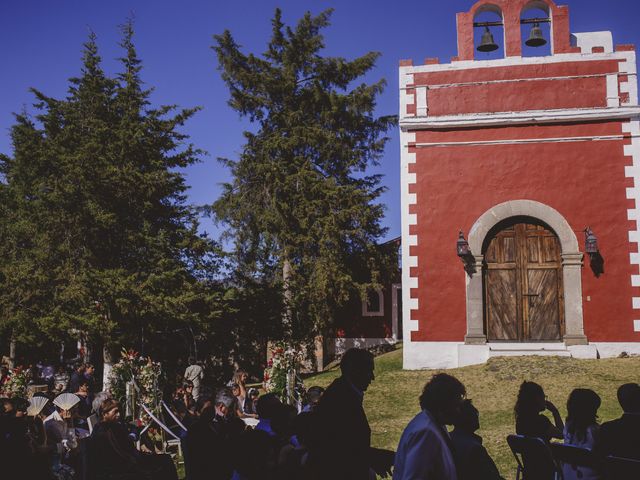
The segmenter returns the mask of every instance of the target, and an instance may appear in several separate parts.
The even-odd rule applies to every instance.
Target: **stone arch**
[[[489,231],[499,222],[515,216],[527,216],[541,220],[552,228],[560,240],[563,272],[565,331],[564,341],[566,345],[586,344],[587,340],[584,334],[582,304],[581,273],[583,255],[580,251],[576,235],[566,220],[558,211],[547,205],[536,201],[523,199],[504,202],[489,209],[477,219],[469,232],[468,240],[471,252],[475,259],[475,273],[467,277],[466,299],[467,313],[467,334],[464,341],[471,344],[486,343],[486,337],[484,331],[484,314],[483,276],[481,273],[483,264],[482,245]]]
[[[495,4],[491,3],[481,3],[478,7],[474,12],[474,19],[482,13],[487,12],[491,12],[497,14],[503,20],[503,13],[501,7]]]
[[[539,202],[530,200],[514,200],[499,204],[488,210],[476,220],[469,233],[469,245],[473,254],[480,254],[483,241],[490,229],[498,223],[514,216],[527,216],[539,219],[550,226],[558,236],[561,244],[562,253],[579,253],[578,241],[574,232],[564,217],[555,209]]]

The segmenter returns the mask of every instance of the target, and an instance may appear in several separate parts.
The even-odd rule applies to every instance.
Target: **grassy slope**
[[[640,358],[582,360],[560,357],[507,357],[491,359],[487,364],[456,369],[446,371],[463,382],[467,389],[467,397],[472,399],[480,412],[481,429],[478,433],[484,438],[484,444],[496,462],[503,476],[511,478],[515,471],[515,462],[505,440],[506,436],[514,431],[513,407],[520,383],[525,379],[541,383],[548,397],[559,409],[564,419],[566,415],[566,400],[572,389],[580,387],[593,389],[602,397],[602,405],[598,413],[602,422],[618,417],[621,413],[616,397],[617,387],[622,383],[638,381],[640,369]],[[418,400],[422,387],[435,371],[402,371],[402,350],[397,350],[376,358],[376,379],[366,392],[364,404],[372,431],[372,442],[374,446],[395,450],[402,431],[410,419],[419,411]],[[306,386],[316,385],[327,386],[340,373],[335,370],[305,379]]]

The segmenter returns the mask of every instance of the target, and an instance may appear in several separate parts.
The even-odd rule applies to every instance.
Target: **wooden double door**
[[[564,333],[561,251],[558,238],[549,227],[531,218],[519,217],[499,224],[489,235],[485,250],[484,285],[485,309],[485,331],[489,341],[513,341],[518,342],[541,341],[560,341]]]

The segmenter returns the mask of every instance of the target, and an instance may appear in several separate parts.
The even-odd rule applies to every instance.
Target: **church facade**
[[[431,57],[420,66],[404,60],[399,67],[402,205],[402,283],[404,368],[449,368],[482,363],[492,356],[533,354],[597,358],[640,352],[640,118],[634,46],[614,44],[611,32],[569,33],[569,9],[550,0],[482,0],[457,17],[458,55],[445,64]],[[530,48],[544,45],[545,53],[529,55]]]

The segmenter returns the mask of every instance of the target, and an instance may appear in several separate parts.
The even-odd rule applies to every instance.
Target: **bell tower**
[[[457,14],[458,54],[447,63],[428,57],[422,66],[402,60],[399,67],[402,205],[404,368],[448,368],[483,362],[495,355],[550,354],[588,358],[615,356],[623,351],[640,353],[640,125],[635,48],[631,45],[614,45],[611,32],[569,33],[569,9],[550,0],[494,0],[476,2],[469,11]]]

